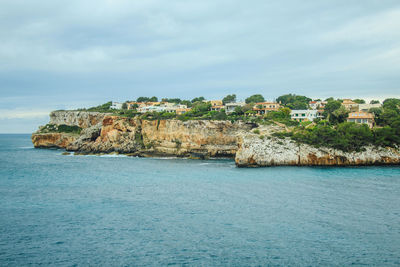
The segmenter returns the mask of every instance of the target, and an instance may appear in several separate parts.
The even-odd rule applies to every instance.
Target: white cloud
[[[321,40],[335,43],[342,42],[357,42],[361,45],[393,41],[400,42],[400,37],[399,33],[400,25],[400,8],[388,10],[380,13],[362,17],[349,22],[346,24],[334,30],[321,35]]]
[[[2,110],[0,108],[0,119],[23,119],[42,118],[48,116],[49,116],[50,110],[34,110],[30,109],[22,110],[24,109]]]

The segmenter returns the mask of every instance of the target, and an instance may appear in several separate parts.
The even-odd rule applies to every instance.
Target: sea
[[[111,155],[105,156],[85,156],[63,155],[64,150],[34,149],[29,135],[4,135],[0,136],[0,266],[250,266],[400,266],[400,168],[395,166],[387,167],[293,167],[237,168],[232,159],[200,160],[173,158],[141,158]]]

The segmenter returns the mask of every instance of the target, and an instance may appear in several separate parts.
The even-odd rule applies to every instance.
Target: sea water
[[[355,265],[400,266],[400,167],[353,167],[341,168],[303,167],[237,168],[232,160],[204,160],[62,155],[62,150],[33,149],[29,135],[0,135],[0,265],[21,266],[29,265],[78,266],[94,265],[111,266],[173,265],[234,266],[272,265],[277,266],[342,266]]]

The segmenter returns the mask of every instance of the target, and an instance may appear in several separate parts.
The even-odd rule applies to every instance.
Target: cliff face
[[[70,143],[74,142],[77,138],[77,136],[67,134],[63,133],[48,133],[44,134],[33,134],[31,139],[33,144],[35,148],[66,148]]]
[[[83,128],[87,128],[97,124],[102,121],[106,114],[97,112],[77,111],[54,111],[50,113],[50,124],[60,125],[64,124],[70,126],[77,126]]]
[[[166,154],[182,156],[192,155],[196,156],[225,157],[234,157],[238,147],[238,137],[240,133],[247,131],[251,129],[251,125],[238,122],[232,123],[229,121],[203,121],[195,120],[191,121],[167,120],[159,121],[142,121],[142,132],[144,145],[152,151],[159,154]]]
[[[78,126],[83,129],[80,135],[75,135],[63,133],[34,133],[31,138],[35,147],[57,147],[81,153],[106,153],[115,152],[143,156],[175,156],[201,158],[212,157],[234,157],[237,166],[242,167],[275,166],[279,165],[314,166],[322,165],[329,166],[400,164],[400,150],[391,148],[366,147],[365,151],[349,153],[337,150],[325,148],[317,148],[304,144],[298,144],[288,139],[279,139],[271,135],[275,132],[285,130],[283,125],[271,125],[258,127],[260,134],[255,134],[250,131],[255,126],[241,122],[194,120],[190,121],[166,120],[153,121],[115,116],[93,112],[73,111],[59,111],[51,113],[51,124]]]
[[[86,129],[82,132],[81,137],[67,146],[67,150],[89,153],[107,153],[111,152],[130,153],[141,155],[149,155],[209,157],[216,157],[221,156],[234,157],[235,153],[238,148],[238,133],[251,129],[251,125],[240,123],[232,123],[228,121],[189,121],[185,122],[177,120],[168,120],[152,121],[112,116],[106,116],[101,123]]]
[[[72,151],[76,151],[84,153],[108,153],[112,152],[125,153],[134,153],[138,152],[143,148],[143,144],[141,141],[141,125],[140,120],[113,116],[106,116],[101,122],[91,127],[84,129],[80,137],[76,141],[71,143],[67,146],[67,150]]]
[[[240,139],[240,147],[236,154],[235,161],[237,166],[242,167],[279,166],[285,165],[298,166],[340,166],[363,165],[375,165],[400,164],[400,151],[392,148],[386,148],[366,147],[364,152],[345,152],[338,150],[326,148],[316,148],[306,144],[297,144],[293,141],[289,139],[278,139],[273,137],[262,140],[256,136],[248,135]]]

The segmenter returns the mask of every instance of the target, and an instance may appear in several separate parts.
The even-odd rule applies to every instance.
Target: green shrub
[[[40,128],[39,133],[63,133],[80,134],[82,130],[83,129],[77,126],[71,126],[63,124],[62,125],[48,124]]]
[[[261,134],[260,133],[259,129],[255,129],[254,131],[253,129],[253,133],[257,134]]]

